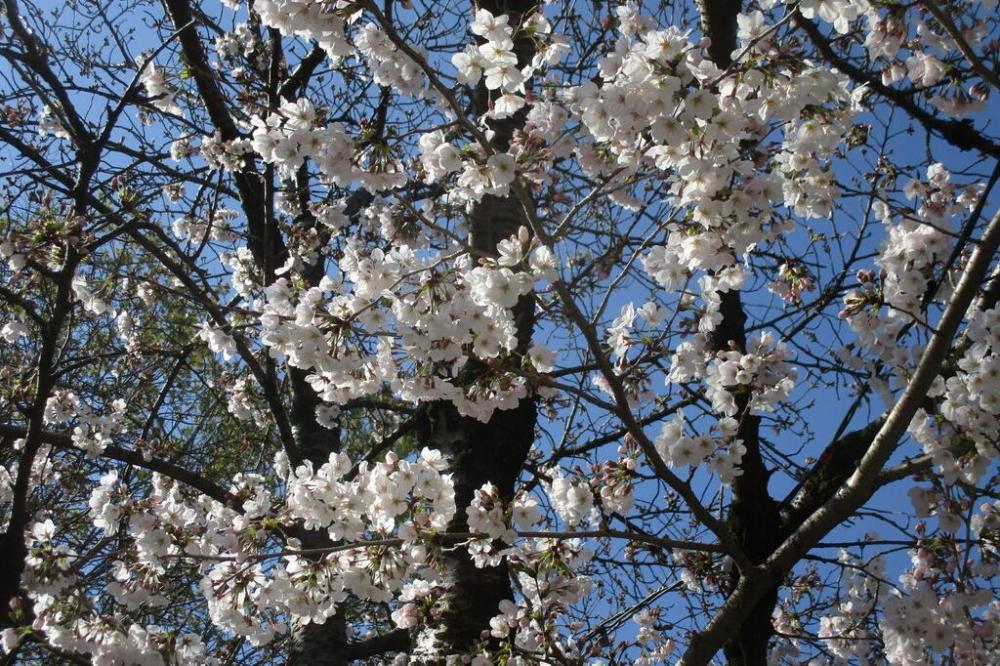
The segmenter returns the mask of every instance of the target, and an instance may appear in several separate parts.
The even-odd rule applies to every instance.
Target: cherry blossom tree
[[[56,3],[4,0],[0,23],[0,563],[0,643],[7,663],[164,664],[692,664],[991,663],[1000,648],[998,442],[1000,435],[1000,141],[994,128],[1000,84],[1000,17],[995,0],[663,0],[659,2],[340,0],[72,0]]]

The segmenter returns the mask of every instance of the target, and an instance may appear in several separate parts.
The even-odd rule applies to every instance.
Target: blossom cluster
[[[117,399],[111,404],[109,413],[100,413],[71,390],[59,389],[53,393],[46,404],[44,418],[46,424],[59,424],[71,421],[75,422],[71,437],[74,445],[92,455],[99,455],[107,446],[112,444],[115,436],[126,431],[125,417],[127,405],[125,400]]]
[[[762,283],[794,307],[818,281],[799,259],[772,257],[805,221],[829,218],[841,198],[833,161],[857,140],[863,93],[844,75],[772,40],[771,0],[739,18],[739,60],[723,71],[690,30],[655,27],[632,3],[620,3],[607,23],[610,48],[596,57],[596,76],[562,80],[556,65],[571,49],[540,11],[517,19],[478,8],[469,27],[474,40],[449,58],[408,47],[373,6],[305,0],[256,0],[253,9],[264,25],[321,47],[335,67],[343,61],[387,94],[409,97],[416,118],[442,120],[399,135],[333,112],[308,96],[245,109],[239,138],[174,136],[169,157],[227,171],[247,170],[259,159],[285,179],[316,175],[320,184],[301,201],[289,191],[276,194],[276,223],[287,238],[288,262],[271,271],[240,240],[240,214],[221,206],[203,220],[198,212],[169,217],[180,246],[220,248],[217,262],[236,298],[226,320],[195,318],[192,336],[230,366],[205,383],[218,391],[235,421],[269,428],[248,366],[258,352],[300,371],[320,402],[311,415],[323,428],[336,429],[352,402],[384,397],[410,405],[443,401],[482,423],[529,398],[560,398],[576,389],[553,375],[564,359],[517,328],[523,319],[561,306],[545,287],[575,266],[561,259],[591,198],[649,217],[653,202],[671,208],[637,244],[622,231],[629,257],[616,266],[641,266],[651,297],[639,307],[606,298],[593,322],[606,335],[580,354],[585,370],[568,369],[617,401],[619,382],[628,402],[610,409],[612,419],[658,404],[653,378],[697,392],[705,413],[696,420],[681,408],[655,418],[657,467],[706,469],[725,487],[741,474],[743,417],[774,412],[789,403],[798,379],[791,348],[769,332],[728,348],[714,340],[726,295]],[[97,604],[77,584],[83,554],[59,540],[56,516],[41,512],[29,522],[25,580],[38,631],[56,648],[103,663],[214,663],[202,639],[133,620],[165,605],[171,582],[197,580],[213,626],[264,646],[295,626],[326,622],[348,601],[385,608],[396,627],[413,631],[433,624],[449,583],[448,554],[461,547],[478,567],[508,566],[517,594],[502,603],[472,664],[582,661],[566,614],[591,593],[588,549],[576,539],[525,537],[526,530],[543,522],[596,529],[647,501],[639,452],[626,436],[616,458],[600,458],[585,472],[549,463],[533,468],[540,490],[506,496],[491,482],[475,490],[468,506],[457,506],[448,463],[436,450],[355,463],[345,453],[294,464],[279,453],[272,468],[236,474],[225,498],[198,496],[158,473],[137,482],[116,471],[92,474],[83,494],[93,527],[110,541],[127,543],[101,572],[109,598]],[[885,232],[873,264],[846,287],[842,317],[857,336],[839,359],[879,391],[886,406],[909,378],[922,347],[899,343],[910,330],[925,334],[967,257],[955,251],[956,217],[974,211],[984,189],[962,185],[939,163],[901,189],[912,208],[893,201],[892,185],[876,187],[872,211]],[[912,663],[938,653],[985,664],[996,647],[996,605],[983,587],[943,561],[935,543],[922,540],[897,591],[886,591],[883,563],[842,553],[843,589],[818,622],[817,637],[836,659],[863,661],[885,656],[890,663]],[[964,331],[908,431],[945,482],[978,483],[995,463],[1000,424],[1000,306],[969,310]],[[960,115],[982,107],[982,91],[957,89],[962,54],[943,26],[867,0],[797,0],[797,11],[846,35],[860,26],[865,48],[890,87],[908,77],[940,111]],[[45,426],[72,428],[71,442],[94,458],[127,432],[125,400],[100,406],[77,390],[57,388],[44,406]],[[99,282],[88,255],[68,289],[87,321],[109,323],[127,352],[138,357],[142,332],[155,317],[136,316]],[[492,247],[471,247],[455,234],[470,213],[537,195],[544,204],[526,213],[524,226]],[[149,106],[180,119],[189,96],[168,70],[150,62],[139,75]],[[936,515],[942,540],[959,532],[967,506],[936,486],[912,492],[917,516]],[[669,660],[677,645],[662,632],[659,607],[636,613],[638,664]],[[244,23],[216,43],[224,62],[255,57],[256,28]],[[698,576],[714,568],[677,551],[673,562],[690,591],[723,588]],[[0,244],[9,271],[34,276],[34,256],[20,237]],[[480,118],[449,100],[451,80],[486,94]],[[38,112],[38,134],[69,139],[62,110],[44,105]],[[999,505],[984,504],[967,526],[971,534],[995,537]],[[33,461],[32,484],[48,483],[62,473],[45,445]],[[33,330],[13,317],[0,328],[0,338],[14,345]],[[0,506],[11,502],[17,469],[0,466]],[[984,555],[969,576],[994,577],[996,553],[981,544]],[[975,48],[987,33],[978,18],[962,34]],[[797,635],[804,627],[779,612],[774,625]],[[163,187],[169,204],[186,200],[183,184]],[[595,354],[606,352],[612,371],[592,371]],[[418,203],[402,191],[425,187],[433,194]],[[22,638],[11,628],[1,635],[7,652]],[[670,317],[667,302],[693,315],[689,322]],[[635,277],[625,267],[608,291]],[[574,193],[575,180],[593,187],[591,196]],[[142,284],[138,295],[147,305],[157,298]],[[448,534],[458,515],[469,532]],[[505,120],[518,127],[495,141]],[[350,204],[355,186],[369,203]]]
[[[529,240],[523,237],[501,243],[499,259],[474,264],[466,253],[451,257],[419,253],[405,245],[388,250],[372,249],[348,240],[339,267],[339,279],[329,278],[299,295],[284,277],[268,287],[260,318],[263,329],[262,341],[274,356],[284,356],[292,366],[314,371],[308,381],[327,404],[341,405],[354,398],[376,394],[387,384],[401,399],[414,402],[443,399],[453,402],[461,412],[486,421],[495,409],[511,409],[529,390],[518,360],[466,388],[456,383],[461,369],[472,357],[491,363],[510,358],[517,344],[512,310],[539,279],[551,274],[551,254],[543,245],[532,249]],[[373,339],[373,353],[355,340]],[[412,365],[404,359],[416,359],[429,364],[422,367]],[[528,360],[545,357],[539,346]]]
[[[107,666],[124,663],[158,666],[168,663],[164,655],[171,655],[171,662],[188,666],[218,663],[199,636],[189,633],[179,634],[163,627],[132,622],[122,613],[111,611],[88,596],[85,587],[76,585],[81,554],[57,540],[58,529],[51,519],[36,521],[31,529],[23,585],[32,600],[34,621],[31,630],[43,633],[52,646],[69,654],[87,655],[92,663]],[[102,478],[91,499],[95,525],[114,534],[129,511],[136,511],[128,519],[130,533],[139,547],[140,561],[112,563],[108,594],[124,608],[154,608],[168,603],[162,594],[164,569],[160,558],[170,546],[161,529],[153,527],[157,521],[141,513],[142,504],[164,510],[158,520],[178,531],[186,526],[186,521],[198,519],[187,508],[177,489],[161,477],[154,477],[154,491],[146,501],[137,505],[117,489],[117,474],[111,473]],[[5,651],[11,651],[24,637],[20,629],[4,630],[2,640]]]
[[[774,411],[778,404],[787,400],[794,387],[797,371],[788,361],[790,353],[784,343],[777,340],[774,334],[767,332],[748,340],[746,353],[735,351],[720,351],[706,369],[705,381],[707,386],[706,397],[711,401],[713,410],[725,417],[738,417],[737,397],[740,391],[750,391],[749,408],[757,413]]]
[[[928,455],[943,478],[949,482],[960,480],[970,483],[978,482],[997,458],[996,441],[1000,434],[1000,406],[998,380],[1000,376],[1000,305],[987,310],[976,311],[970,319],[965,335],[966,342],[952,374],[938,377],[932,390],[933,396],[939,399],[939,412],[930,415],[925,409],[919,410],[910,424],[909,432]]]
[[[293,102],[284,102],[279,109],[264,117],[254,116],[252,148],[265,162],[273,163],[290,172],[294,172],[307,158],[314,162],[322,175],[332,183],[347,185],[366,174],[351,164],[354,153],[354,143],[342,123],[324,123],[313,104],[303,97]],[[372,181],[368,183],[372,191],[400,184],[398,174],[392,181]]]

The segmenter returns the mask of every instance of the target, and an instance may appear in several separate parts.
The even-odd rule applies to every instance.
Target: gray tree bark
[[[537,410],[535,400],[523,399],[514,410],[498,411],[487,424],[459,415],[451,404],[439,403],[429,406],[425,445],[441,450],[448,455],[455,484],[458,513],[448,529],[459,532],[467,531],[465,508],[472,499],[474,491],[487,482],[494,483],[505,501],[512,499],[515,483],[533,441]],[[454,551],[445,562],[447,590],[439,602],[437,620],[423,629],[414,637],[410,663],[429,665],[444,664],[448,655],[466,653],[473,649],[503,600],[512,598],[508,569],[505,563],[496,567],[476,568],[465,551]],[[520,228],[529,226],[523,208],[514,196],[504,197],[485,196],[468,217],[468,237],[473,249],[495,256],[497,243],[517,233]],[[514,307],[518,328],[518,353],[526,353],[534,325],[534,298],[528,294]],[[510,14],[510,25],[518,25],[525,14],[533,10],[536,3],[524,0],[487,0],[477,4],[496,15]],[[494,134],[491,147],[499,152],[507,149],[514,131],[523,124],[526,113],[522,112],[508,119],[489,122]],[[515,45],[520,67],[526,65],[535,53],[530,39],[517,39]],[[473,109],[479,116],[488,110],[488,92],[481,83],[474,93]],[[470,363],[465,378],[470,379],[486,369],[475,363]]]
[[[749,411],[750,394],[737,397],[737,410],[740,420],[736,438],[742,440],[746,450],[740,465],[742,472],[732,485],[733,498],[728,511],[727,522],[743,551],[754,564],[762,563],[780,543],[780,508],[767,490],[770,473],[761,456],[759,431],[760,419]],[[727,662],[735,666],[751,666],[767,664],[768,644],[774,632],[771,618],[778,599],[778,586],[773,586],[758,602],[724,647]],[[710,39],[709,56],[718,67],[724,69],[732,65],[732,54],[737,44],[737,17],[741,8],[741,0],[698,0],[703,34]],[[738,350],[746,353],[745,315],[740,293],[734,290],[722,294],[720,307],[722,320],[712,336],[712,348],[718,351]],[[740,583],[740,573],[734,568],[729,583],[733,591]]]

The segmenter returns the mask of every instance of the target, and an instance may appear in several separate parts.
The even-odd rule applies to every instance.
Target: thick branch
[[[185,484],[211,498],[241,513],[243,512],[242,506],[235,496],[222,487],[203,476],[166,460],[145,457],[142,453],[111,445],[107,447],[98,455],[159,473]],[[61,449],[79,451],[69,435],[48,431],[41,431],[38,436],[41,442]],[[0,436],[15,438],[25,437],[28,431],[25,427],[0,424]]]
[[[883,84],[880,78],[853,65],[850,61],[836,53],[831,44],[814,23],[796,11],[795,22],[808,36],[822,56],[832,65],[845,74],[857,83],[864,84],[903,110],[929,130],[934,131],[954,147],[964,151],[976,150],[996,158],[1000,158],[1000,146],[990,140],[976,129],[971,122],[965,121],[945,120],[923,109],[908,95]]]
[[[743,580],[706,629],[695,636],[681,662],[685,666],[707,664],[768,588],[768,581],[776,585],[794,565],[831,530],[862,506],[877,489],[882,470],[918,409],[923,403],[952,345],[952,341],[978,291],[1000,246],[1000,211],[992,219],[966,267],[933,336],[924,351],[915,371],[902,395],[887,417],[855,471],[836,495],[803,522],[802,526],[782,544],[760,569],[761,576]]]

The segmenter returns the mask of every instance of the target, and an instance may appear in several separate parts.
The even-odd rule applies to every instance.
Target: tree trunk
[[[297,453],[317,467],[326,463],[331,453],[339,451],[341,447],[340,431],[327,429],[319,425],[316,419],[316,408],[320,403],[319,398],[305,380],[306,372],[290,367],[289,371],[292,387],[292,399],[290,418]],[[333,617],[328,618],[324,624],[294,622],[291,624],[288,663],[292,666],[344,666],[348,665],[346,616],[342,605]],[[302,530],[299,537],[305,550],[326,547],[334,545],[325,531]]]
[[[534,401],[526,398],[513,410],[497,412],[487,424],[458,415],[454,407],[444,403],[434,405],[429,414],[429,446],[436,447],[448,455],[455,486],[458,511],[448,530],[461,532],[468,531],[464,508],[472,501],[474,491],[487,482],[493,482],[506,502],[511,499],[519,472],[533,440],[536,411]],[[466,550],[460,549],[451,553],[445,562],[444,584],[448,587],[438,603],[439,613],[436,620],[420,631],[413,643],[412,664],[444,664],[447,655],[467,653],[472,650],[492,617],[499,612],[499,602],[512,596],[506,562],[496,567],[476,568]]]
[[[742,472],[732,485],[733,498],[726,521],[741,547],[753,563],[763,562],[780,543],[780,520],[778,504],[770,497],[767,488],[770,474],[765,465],[760,453],[759,418],[749,413],[750,394],[742,394],[737,399],[737,413],[740,420],[736,438],[742,440],[746,450],[740,465]],[[772,615],[777,602],[778,590],[776,586],[765,594],[724,648],[727,662],[735,666],[757,666],[767,664],[768,645],[773,634]],[[737,17],[741,8],[741,0],[698,0],[703,34],[710,39],[709,56],[718,67],[724,69],[731,65],[733,52],[737,43]],[[722,293],[720,306],[722,320],[712,335],[712,348],[717,351],[726,351],[733,348],[746,353],[745,317],[740,292],[736,290]],[[741,576],[735,569],[729,580],[731,590],[735,590]]]
[[[312,623],[305,625],[299,622],[293,622],[290,628],[290,635],[288,664],[292,666],[345,666],[349,663],[346,647],[346,621],[344,612],[340,610],[323,624]]]
[[[511,501],[517,478],[534,439],[537,408],[534,398],[522,399],[515,409],[495,412],[488,424],[460,415],[450,403],[435,403],[428,408],[427,446],[439,449],[448,456],[455,486],[458,511],[449,529],[460,532],[467,531],[466,508],[472,500],[474,492],[488,481],[495,485],[504,501]],[[472,652],[492,617],[499,613],[499,602],[513,597],[506,562],[496,567],[476,568],[465,550],[459,550],[450,554],[444,565],[447,590],[439,601],[438,619],[415,635],[410,663],[430,665],[444,664],[448,656]],[[529,227],[524,210],[513,194],[505,197],[486,196],[471,212],[468,218],[469,241],[474,249],[495,256],[497,243],[516,234],[521,227]],[[517,325],[518,353],[525,353],[530,343],[534,322],[534,298],[529,293],[513,308]],[[511,25],[518,25],[523,15],[534,8],[535,3],[523,0],[487,0],[477,4],[495,15],[509,13]],[[514,131],[523,124],[526,113],[522,111],[510,118],[489,123],[494,133],[491,145],[497,151],[507,150]],[[535,52],[530,39],[517,39],[514,47],[520,66],[527,65]],[[473,109],[479,116],[488,110],[489,96],[481,82],[474,93]],[[471,361],[466,372],[473,373],[486,371],[483,366]]]

